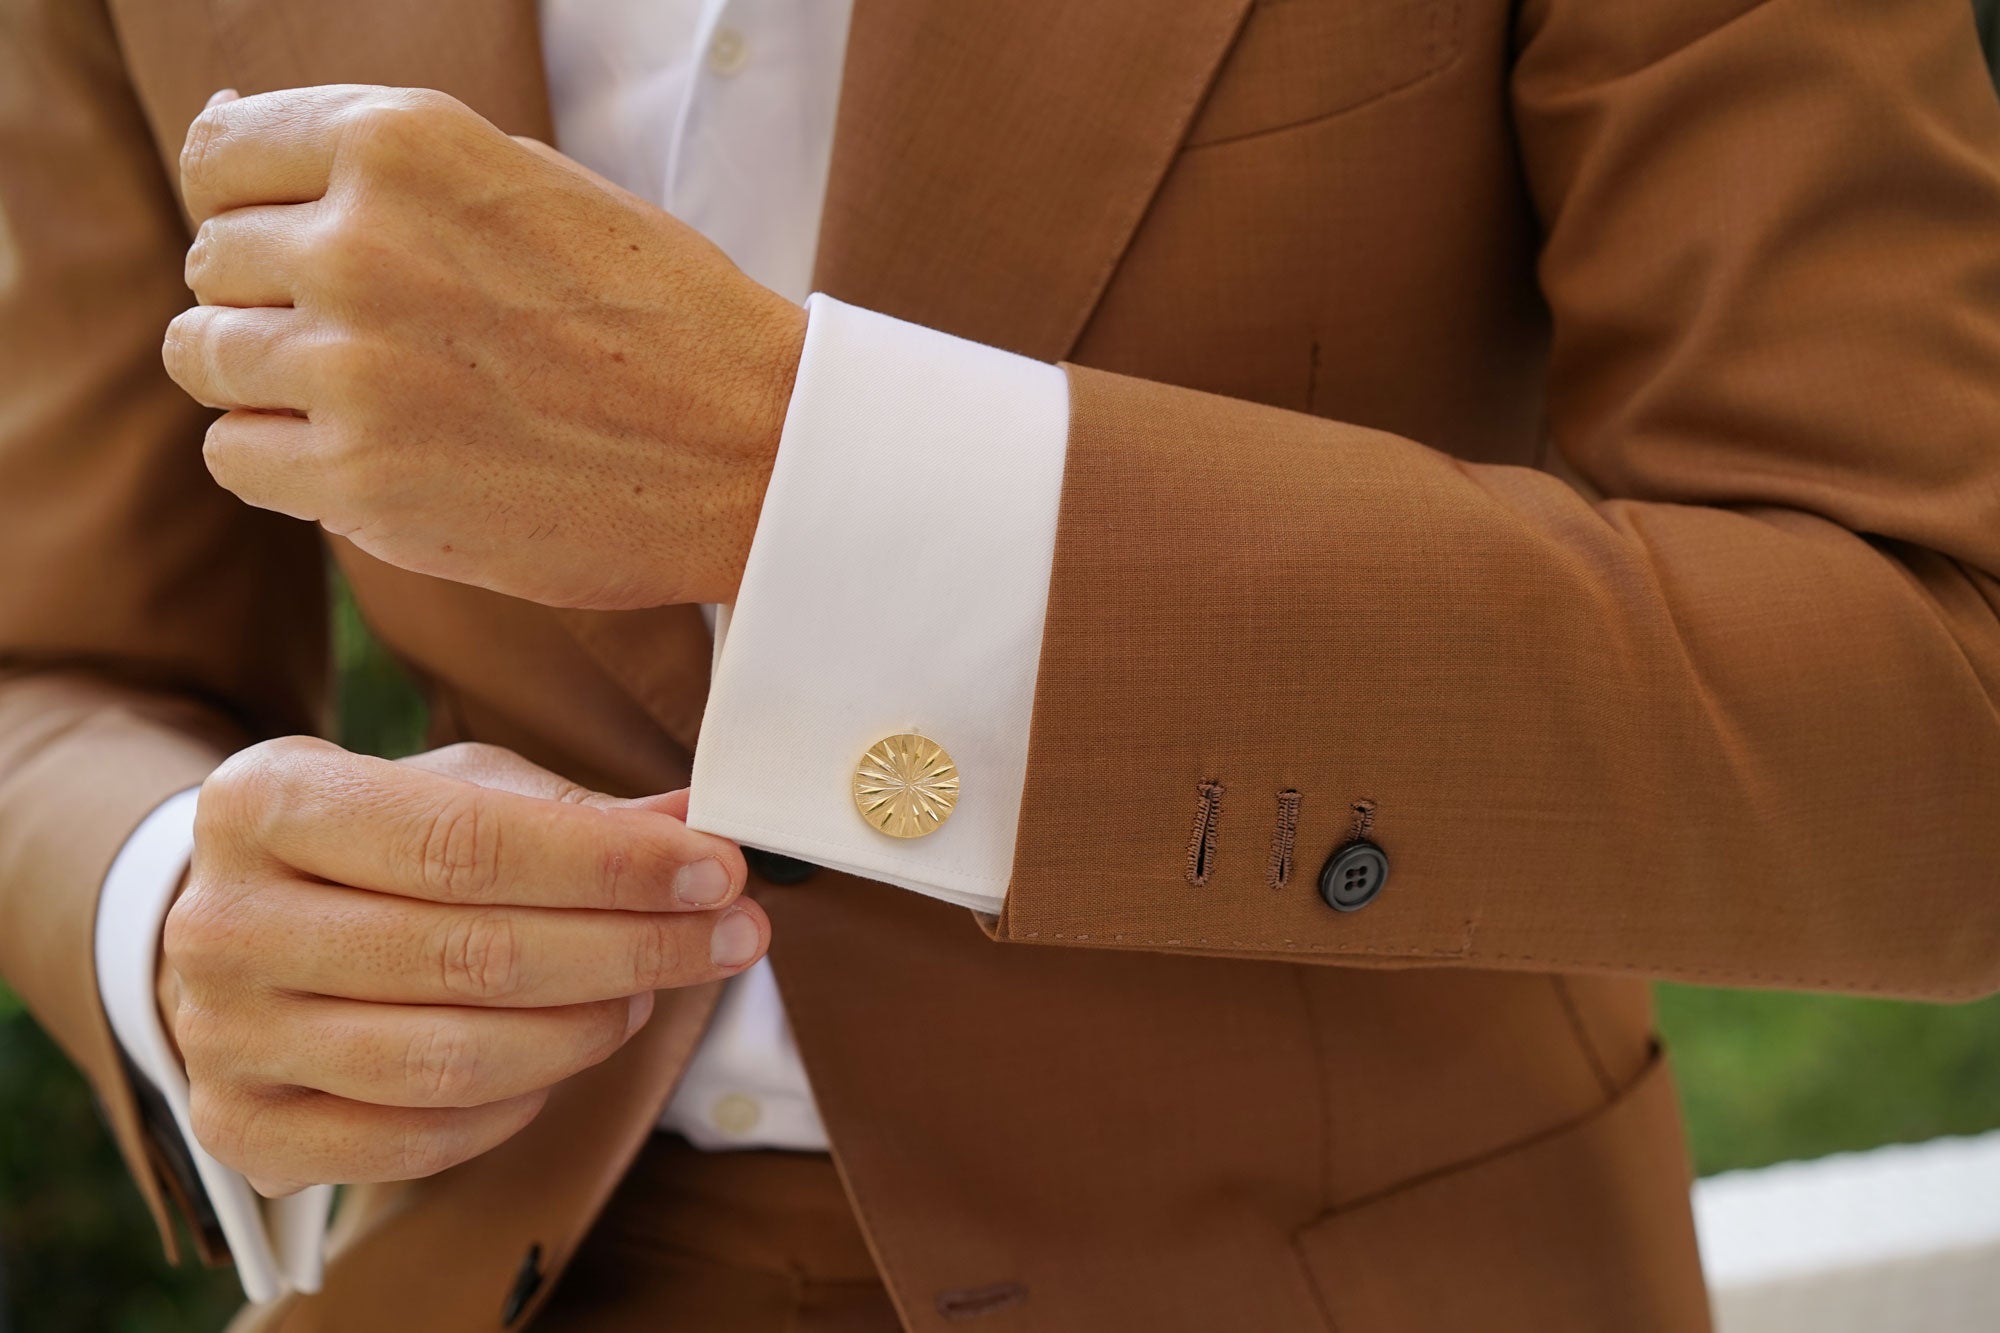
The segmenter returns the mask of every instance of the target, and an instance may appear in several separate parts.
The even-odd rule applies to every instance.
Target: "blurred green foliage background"
[[[1697,1169],[1702,1174],[2000,1127],[2000,996],[1958,1007],[1664,985],[1658,988],[1661,1029],[1675,1058]],[[148,1219],[109,1143],[85,1085],[4,988],[0,986],[0,1333],[210,1333],[224,1324],[240,1299],[231,1274],[165,1265]],[[425,709],[406,677],[370,638],[344,592],[335,605],[340,740],[352,749],[395,757],[421,748]],[[1979,36],[1990,63],[2000,70],[2000,0],[1973,0]]]

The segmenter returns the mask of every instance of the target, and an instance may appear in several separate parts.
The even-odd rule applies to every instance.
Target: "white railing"
[[[1715,1176],[1697,1183],[1694,1193],[1696,1222],[1717,1315],[1718,1333],[2000,1333],[2000,1130],[1979,1137],[1935,1140]]]

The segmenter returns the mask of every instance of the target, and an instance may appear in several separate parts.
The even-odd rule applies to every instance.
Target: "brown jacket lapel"
[[[817,287],[846,301],[1046,360],[1058,360],[1072,348],[1141,218],[1249,6],[1249,0],[1130,0],[1117,4],[1066,3],[1062,0],[988,0],[975,4],[903,0],[856,0],[817,266]]]

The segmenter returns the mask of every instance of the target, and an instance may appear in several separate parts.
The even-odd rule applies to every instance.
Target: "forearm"
[[[1526,469],[1468,465],[1396,436],[1080,370],[1015,873],[998,931],[1004,939],[1318,959],[1629,972],[1728,982],[1956,997],[1999,986],[2000,727],[1991,690],[2000,677],[2000,582],[1917,546],[1867,540],[1825,516],[1754,502],[1769,479],[1745,478],[1743,505],[1586,501],[1556,479]],[[1365,821],[1391,860],[1389,885],[1363,912],[1330,912],[1313,883],[1324,859]],[[1201,782],[1223,788],[1205,884],[1188,883],[1189,844]],[[1283,885],[1270,880],[1282,792],[1298,792],[1293,872]]]

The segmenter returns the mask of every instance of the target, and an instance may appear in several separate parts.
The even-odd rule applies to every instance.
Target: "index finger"
[[[597,806],[532,797],[363,756],[341,754],[342,763],[330,767],[321,756],[301,755],[277,766],[256,823],[263,851],[295,870],[349,886],[438,902],[639,911],[713,910],[740,894],[748,875],[741,851],[728,840],[690,830],[682,821],[651,810]]]
[[[183,201],[196,225],[220,212],[247,205],[309,202],[323,197],[328,187],[338,135],[344,115],[356,106],[379,99],[386,90],[364,85],[332,85],[270,92],[210,103],[190,125],[179,160]]]

